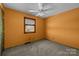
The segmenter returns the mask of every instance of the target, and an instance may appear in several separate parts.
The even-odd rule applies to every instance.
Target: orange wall
[[[4,43],[4,47],[7,48],[23,44],[27,42],[32,41],[38,40],[46,37],[48,39],[52,41],[53,41],[66,45],[77,48],[79,48],[79,8],[78,8],[65,12],[62,13],[57,15],[48,17],[46,20],[46,23],[44,19],[43,21],[41,18],[33,16],[20,12],[7,8],[5,8],[4,11],[5,15],[4,13],[4,23],[5,27],[4,27],[5,29],[4,34],[5,32],[5,36],[4,40],[5,39]],[[24,17],[28,17],[36,19],[36,33],[26,34],[24,34]],[[45,29],[46,26],[46,31]]]
[[[44,33],[44,27],[45,23],[44,25],[44,20],[43,20],[40,18],[33,16],[20,12],[7,8],[5,8],[4,13],[5,13],[4,16],[4,24],[5,28],[4,26],[5,30],[5,35],[4,48],[7,48],[15,46],[26,43],[26,42],[38,40],[44,38],[45,38]],[[24,34],[24,17],[28,17],[36,19],[36,33],[29,33],[31,34],[27,33],[29,34]]]
[[[79,8],[78,8],[65,12],[62,13],[54,16],[48,17],[46,20],[46,38],[52,41],[53,41],[66,45],[77,48],[79,48]]]

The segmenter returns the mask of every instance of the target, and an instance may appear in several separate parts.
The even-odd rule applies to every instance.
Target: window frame
[[[36,19],[27,17],[24,17],[24,28],[24,34],[31,33],[35,33],[36,31],[36,23]],[[34,26],[34,31],[32,32],[26,32],[25,30],[26,28],[25,27],[27,27],[28,26]],[[25,23],[26,19],[33,20],[35,23],[35,24],[31,25],[33,24],[27,24]]]

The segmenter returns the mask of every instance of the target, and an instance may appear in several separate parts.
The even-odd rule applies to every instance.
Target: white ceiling
[[[59,13],[70,10],[71,9],[78,8],[79,7],[79,3],[42,3],[44,7],[43,9],[48,9],[48,10],[44,11],[45,15],[41,17],[46,17],[58,14]],[[31,10],[36,10],[34,11],[39,10],[38,3],[4,3],[5,7],[11,8],[19,11],[27,13],[25,12],[29,12],[30,9]],[[38,13],[34,12],[30,12],[32,15],[36,15]]]

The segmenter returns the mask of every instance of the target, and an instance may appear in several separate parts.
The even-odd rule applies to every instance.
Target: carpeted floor
[[[77,49],[71,48],[57,43],[47,40],[39,40],[41,41],[37,41],[32,43],[19,46],[7,49],[4,51],[3,56],[72,56],[79,55],[79,50]]]

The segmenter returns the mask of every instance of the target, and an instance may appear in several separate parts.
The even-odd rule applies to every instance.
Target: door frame
[[[2,35],[1,46],[1,57],[3,55],[4,47],[4,41],[5,37],[4,28],[4,11],[2,7],[0,7],[2,15]],[[3,4],[2,5],[3,7]]]

